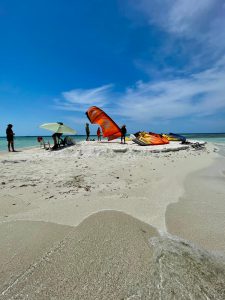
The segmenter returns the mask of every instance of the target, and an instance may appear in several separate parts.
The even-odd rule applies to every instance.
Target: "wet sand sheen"
[[[209,250],[217,252],[225,255],[225,187],[225,176],[224,174],[225,158],[220,156],[209,168],[198,171],[188,176],[185,182],[185,192],[184,197],[181,198],[179,202],[168,205],[166,212],[166,225],[169,232],[191,241]]]
[[[49,229],[55,226],[59,226],[57,231],[61,232],[54,242],[45,247],[38,257],[34,253],[33,261],[25,266],[22,259],[26,259],[26,248],[20,254],[21,259],[15,267],[21,272],[13,280],[6,276],[4,284],[1,288],[2,299],[85,299],[206,299],[224,299],[225,295],[225,266],[219,259],[202,250],[197,249],[183,241],[160,236],[156,229],[126,214],[113,211],[108,211],[95,214],[87,218],[77,227],[72,229],[65,226],[50,224]],[[36,231],[38,227],[45,226],[46,238],[51,236],[51,230],[46,230],[49,226],[40,222],[24,222],[22,226],[11,223],[18,235],[22,231],[25,237],[30,229]],[[36,251],[32,235],[29,235],[30,241],[27,245],[31,254]],[[1,225],[9,237],[9,247],[13,240],[10,235],[12,231],[7,226]],[[10,256],[7,263],[3,264],[3,267],[11,263]],[[41,236],[38,243],[42,244]],[[16,247],[19,240],[12,246]]]

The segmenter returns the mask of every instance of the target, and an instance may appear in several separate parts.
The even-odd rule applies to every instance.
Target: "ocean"
[[[181,135],[183,135],[189,139],[197,140],[201,140],[218,144],[225,144],[225,133],[185,133]],[[15,148],[16,149],[21,149],[25,148],[36,147],[39,145],[37,141],[37,136],[15,136],[14,140]],[[7,142],[5,137],[0,137],[0,151],[6,151],[7,149]],[[74,135],[76,136],[72,136],[77,142],[86,140],[86,135]],[[45,136],[44,139],[52,144],[53,144],[53,141],[51,136]],[[97,136],[94,135],[89,137],[93,139],[97,140]]]
[[[199,140],[209,142],[216,143],[220,143],[225,144],[225,133],[183,133],[180,134],[183,135],[188,139]]]
[[[16,136],[15,135],[14,140],[15,149],[20,149],[27,148],[38,147],[39,145],[39,143],[37,141],[37,136]],[[6,151],[7,149],[7,142],[6,137],[0,137],[0,151]],[[83,141],[87,138],[86,137],[85,135],[75,135],[73,136],[71,135],[72,138],[75,139],[76,142]],[[43,136],[44,140],[47,142],[49,141],[52,146],[53,144],[53,140],[51,136]],[[93,136],[95,135],[91,136],[90,135],[90,139],[97,139],[97,136]]]

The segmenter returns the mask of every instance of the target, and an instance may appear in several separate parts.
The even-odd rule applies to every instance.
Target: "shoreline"
[[[178,202],[169,204],[167,208],[165,216],[168,232],[172,234],[188,240],[212,252],[225,256],[225,236],[223,228],[225,228],[225,206],[224,202],[225,196],[224,186],[225,178],[225,157],[220,154],[220,150],[217,155],[209,166],[189,174],[184,182],[184,193]]]
[[[17,148],[15,152],[10,151],[10,153],[8,150],[0,151],[0,156],[3,154],[4,155],[12,153],[15,153],[13,154],[20,152],[26,151],[28,150],[39,149],[39,147],[37,146],[29,146],[31,147]]]

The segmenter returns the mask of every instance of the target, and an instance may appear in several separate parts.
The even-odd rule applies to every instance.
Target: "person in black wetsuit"
[[[121,128],[121,144],[124,143],[125,145],[125,139],[127,131],[126,126],[127,125],[123,125]]]
[[[15,152],[14,145],[14,133],[12,129],[13,125],[12,124],[8,124],[6,131],[6,135],[8,143],[8,149],[9,153],[11,150],[11,148],[13,152]]]
[[[86,123],[86,128],[85,126],[86,134],[86,141],[89,141],[90,139],[90,130],[89,125],[90,124]]]

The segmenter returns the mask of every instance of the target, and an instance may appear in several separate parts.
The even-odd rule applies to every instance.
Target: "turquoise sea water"
[[[220,144],[225,144],[225,133],[197,133],[199,134],[193,133],[184,133],[186,134],[182,134],[189,139],[199,140],[203,140],[207,142],[219,143]],[[15,149],[19,149],[39,146],[38,142],[37,141],[37,136],[17,136],[19,137],[15,137],[14,143],[15,145]],[[5,137],[0,137],[0,151],[6,151],[7,149],[7,142]],[[72,137],[77,141],[77,142],[85,140],[86,136],[82,135],[76,135]],[[47,136],[43,138],[46,140],[44,141],[49,141],[53,145],[53,141],[51,136]],[[97,139],[97,136],[92,135],[94,136],[89,137],[92,139]]]
[[[220,143],[225,144],[225,133],[184,133],[186,134],[181,134],[183,135],[188,139],[198,140],[202,140],[208,142],[216,143]]]
[[[15,135],[14,140],[15,149],[20,149],[34,147],[39,147],[39,143],[37,141],[37,136],[16,136]],[[5,137],[0,137],[0,151],[6,151],[7,149],[7,141]],[[75,136],[70,136],[73,138],[78,142],[86,139],[86,136],[82,135],[77,135]],[[49,141],[52,146],[53,144],[53,140],[51,136],[43,136],[43,137],[46,143],[47,142]],[[90,136],[91,139],[97,139],[97,136]]]

